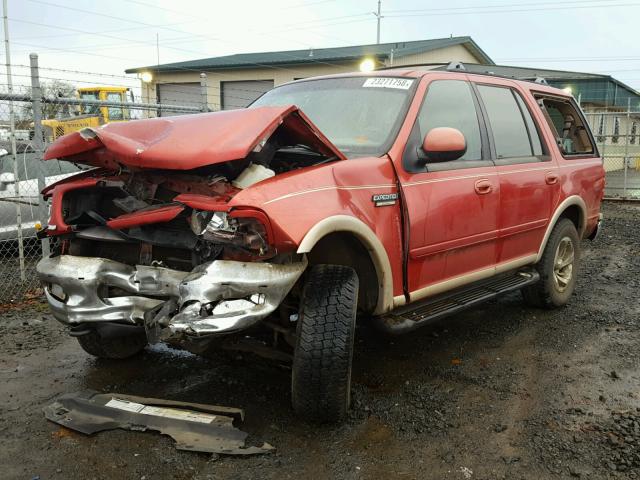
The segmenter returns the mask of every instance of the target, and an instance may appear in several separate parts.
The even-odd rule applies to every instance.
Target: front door
[[[490,158],[486,133],[483,127],[477,100],[468,81],[435,79],[430,82],[402,159],[402,170],[399,175],[403,191],[409,225],[408,240],[407,287],[412,301],[492,275],[496,259],[496,245],[500,196],[500,185],[496,169]],[[467,142],[467,152],[458,160],[437,163],[421,160],[421,146],[426,133],[436,127],[453,127],[462,132]]]

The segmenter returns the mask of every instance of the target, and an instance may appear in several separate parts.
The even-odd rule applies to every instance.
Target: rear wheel
[[[541,259],[536,266],[541,278],[539,282],[523,289],[523,295],[526,302],[534,306],[546,308],[555,308],[563,306],[567,303],[575,288],[578,270],[580,253],[580,240],[575,226],[570,219],[561,219],[554,227],[549,238]]]
[[[311,421],[326,422],[334,422],[344,418],[349,407],[352,361],[358,293],[358,276],[351,267],[332,265],[318,265],[311,268],[308,274],[303,293],[297,327],[297,334],[292,373],[292,401],[295,412]]]
[[[93,329],[90,333],[77,337],[78,342],[84,351],[96,357],[110,359],[124,359],[132,356],[142,351],[148,342],[144,332],[125,336],[120,336],[104,338],[100,336],[99,332]]]

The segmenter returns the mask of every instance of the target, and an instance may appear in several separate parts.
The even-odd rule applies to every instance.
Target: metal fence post
[[[44,227],[47,217],[47,205],[40,193],[46,186],[45,177],[44,166],[42,162],[42,157],[44,150],[44,143],[42,123],[42,93],[39,79],[38,60],[38,55],[35,53],[30,53],[31,89],[34,129],[33,146],[37,159],[39,160],[37,172],[38,196],[38,215],[41,223]],[[46,237],[41,240],[42,253],[43,257],[48,257],[50,253],[50,248],[49,239]]]
[[[630,120],[631,100],[632,99],[628,98],[627,114],[625,143],[624,160],[624,169],[623,192],[623,197],[626,198],[627,196],[628,167],[629,159],[629,147],[630,125]]]
[[[10,99],[9,104],[11,155],[13,160],[14,188],[15,197],[20,200],[20,183],[18,165],[16,142],[15,114],[13,101]],[[11,63],[9,38],[7,6],[7,0],[3,0],[3,18],[7,83],[8,94],[13,94],[12,70]],[[20,276],[22,282],[26,280],[25,269],[24,246],[22,232],[21,207],[19,200],[16,203],[16,219],[19,254]]]
[[[200,90],[201,94],[202,112],[209,112],[208,104],[207,83],[207,78],[206,73],[202,72],[204,73],[200,73]]]

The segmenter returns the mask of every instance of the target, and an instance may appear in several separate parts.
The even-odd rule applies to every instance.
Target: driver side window
[[[482,160],[480,128],[472,91],[469,83],[461,80],[436,80],[429,85],[425,98],[418,116],[420,138],[423,139],[430,130],[437,127],[451,127],[460,131],[465,136],[467,147],[466,153],[459,160]]]

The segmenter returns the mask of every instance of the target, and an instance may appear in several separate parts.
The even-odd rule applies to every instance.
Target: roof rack
[[[376,69],[377,70],[405,69],[415,67],[445,67],[445,71],[456,72],[465,72],[469,74],[490,76],[514,80],[531,82],[543,85],[549,85],[545,78],[540,76],[533,77],[529,76],[525,77],[518,77],[498,74],[489,70],[483,72],[479,71],[474,71],[467,68],[463,62],[457,61],[452,61],[447,64],[445,63],[423,63],[385,67]],[[437,72],[441,70],[433,70]]]
[[[462,62],[456,62],[452,61],[447,65],[446,70],[449,71],[465,71],[467,70]]]

